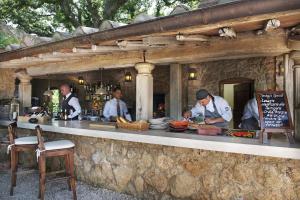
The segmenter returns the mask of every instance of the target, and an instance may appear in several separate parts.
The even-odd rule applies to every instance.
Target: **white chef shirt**
[[[226,100],[219,96],[213,96],[214,98],[215,105],[217,109],[218,112],[225,121],[229,122],[232,118],[232,110],[231,108]],[[193,117],[195,117],[202,114],[204,117],[205,115],[205,107],[203,106],[198,102],[197,103],[191,110],[192,116]],[[206,106],[206,109],[211,112],[213,112],[215,111],[212,100],[210,100],[210,101]]]
[[[250,99],[245,106],[243,113],[242,121],[243,120],[248,119],[253,117],[257,120],[259,120],[259,115],[257,101],[255,97],[251,99]]]
[[[80,112],[81,114],[81,106],[80,106],[78,98],[74,97],[73,97],[69,100],[68,105],[72,106],[72,107],[76,110],[67,117],[69,118],[73,118],[79,115]],[[72,94],[70,93],[66,95],[66,99]]]
[[[103,114],[106,119],[109,120],[111,116],[115,117],[118,116],[117,113],[117,99],[115,98],[112,99],[106,102],[106,105],[105,103]],[[120,110],[120,115],[125,117],[127,120],[132,121],[130,114],[129,115],[128,110],[125,102],[121,100],[119,100]]]

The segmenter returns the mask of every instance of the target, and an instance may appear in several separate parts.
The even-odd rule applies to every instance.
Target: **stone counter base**
[[[110,189],[129,194],[145,199],[161,199],[165,200],[172,199],[213,200],[233,200],[237,199],[252,200],[296,200],[300,199],[300,160],[272,158],[220,152],[154,145],[88,137],[74,136],[48,132],[43,135],[50,140],[63,139],[61,138],[72,140],[75,144],[75,157],[76,175],[78,179],[93,185]],[[48,162],[51,171],[60,169],[63,165],[58,159]],[[29,130],[24,130],[27,135]]]

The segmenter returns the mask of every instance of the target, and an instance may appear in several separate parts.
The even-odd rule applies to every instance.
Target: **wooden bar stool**
[[[11,123],[8,127],[9,145],[7,149],[8,154],[10,150],[11,158],[11,163],[10,161],[11,169],[11,182],[10,193],[11,197],[13,194],[13,190],[16,185],[17,172],[18,168],[18,164],[19,152],[31,151],[35,151],[37,147],[38,143],[37,137],[36,136],[32,136],[22,137],[17,138],[16,133],[17,123],[15,122]]]
[[[68,140],[62,140],[47,142],[44,143],[42,137],[42,129],[38,126],[36,126],[36,129],[38,141],[38,149],[36,150],[39,168],[39,198],[43,200],[44,198],[45,191],[46,173],[46,158],[49,157],[56,157],[60,156],[64,157],[65,161],[66,172],[68,181],[69,190],[73,190],[73,199],[75,200],[77,199],[76,192],[76,186],[74,174],[74,150],[75,144]]]

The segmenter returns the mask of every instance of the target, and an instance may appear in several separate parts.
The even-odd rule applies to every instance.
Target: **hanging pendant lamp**
[[[106,89],[103,87],[102,78],[102,72],[103,68],[100,68],[101,76],[101,78],[100,87],[96,89],[96,90],[95,94],[98,95],[106,95],[107,93]]]
[[[42,94],[45,96],[49,96],[50,98],[53,94],[53,93],[50,89],[50,80],[48,75],[48,89]]]

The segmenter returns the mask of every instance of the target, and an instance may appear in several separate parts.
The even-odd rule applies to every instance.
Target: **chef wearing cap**
[[[197,103],[191,110],[184,113],[184,118],[196,117],[200,115],[204,116],[206,125],[207,124],[214,125],[223,128],[227,128],[231,119],[232,119],[232,112],[231,108],[226,100],[221,97],[211,95],[208,91],[204,89],[201,89],[197,91],[196,95]]]

